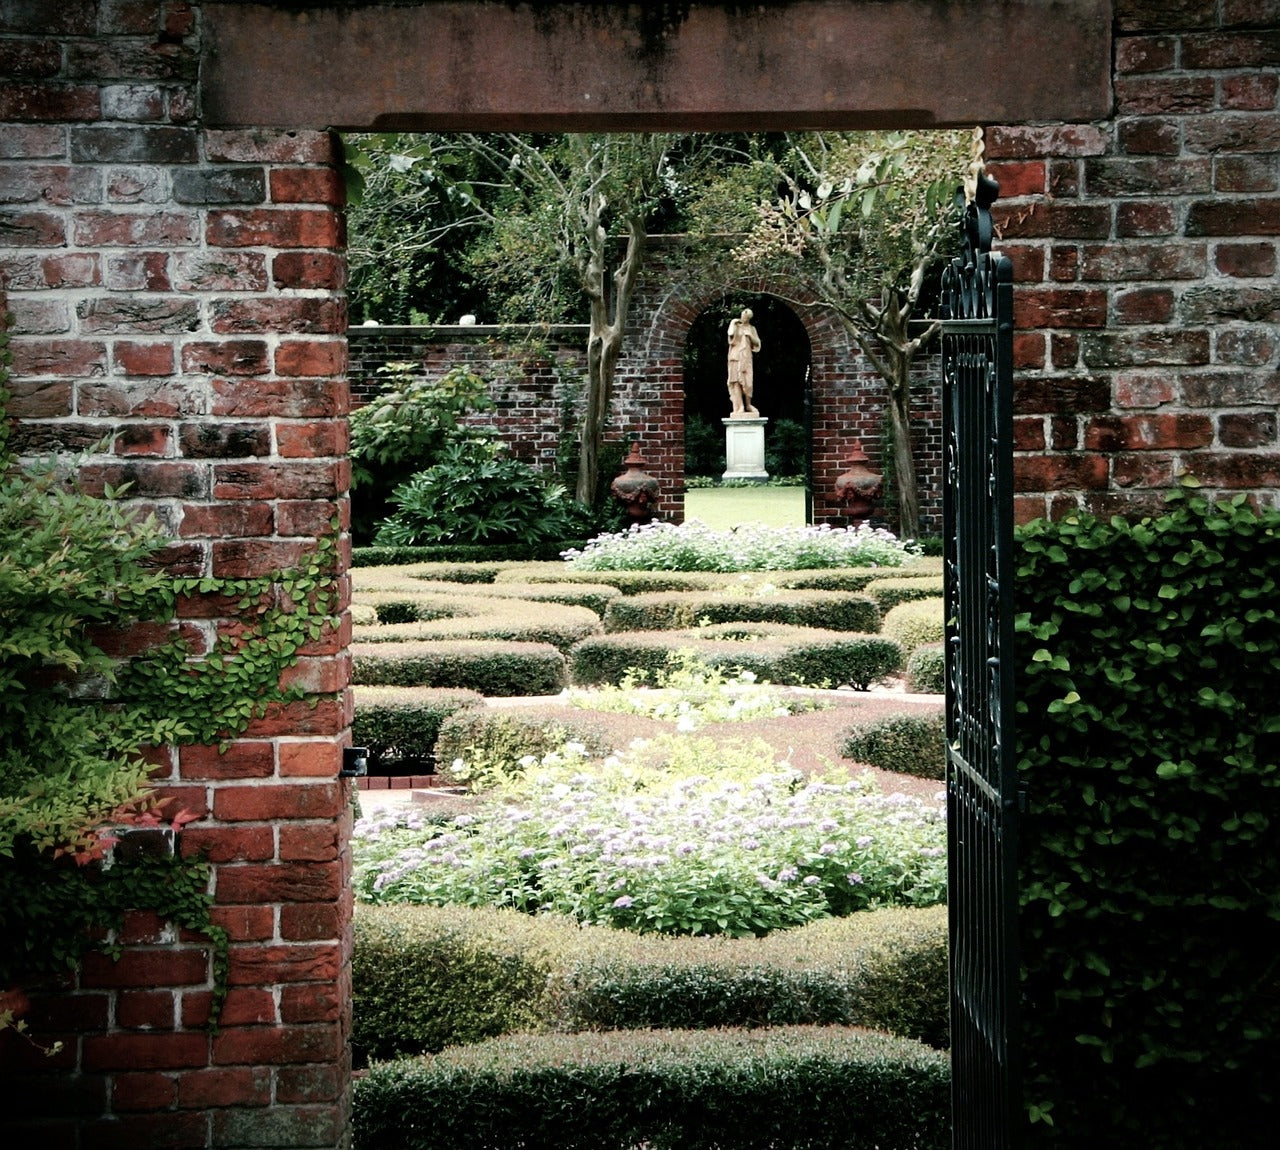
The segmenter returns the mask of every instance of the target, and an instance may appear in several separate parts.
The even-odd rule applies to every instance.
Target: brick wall
[[[1275,279],[1280,228],[1280,112],[1277,105],[1280,12],[1271,0],[1189,0],[1175,5],[1155,0],[1117,0],[1115,118],[1101,123],[990,128],[986,135],[988,160],[1003,189],[996,210],[1004,250],[1015,260],[1017,381],[1015,396],[1019,516],[1059,514],[1081,505],[1102,513],[1153,510],[1179,474],[1189,470],[1211,488],[1252,493],[1263,504],[1280,500],[1280,442],[1277,438],[1277,405],[1280,401],[1280,287]]]
[[[580,407],[586,327],[530,330],[542,346],[533,358],[511,329],[451,326],[439,328],[352,328],[349,334],[353,402],[362,402],[379,390],[378,366],[397,359],[414,362],[436,377],[455,364],[466,363],[491,382],[498,409],[491,417],[517,456],[549,469],[555,466],[557,448]],[[660,481],[659,514],[678,520],[681,516],[684,467],[684,354],[690,327],[701,311],[730,293],[795,294],[793,287],[758,278],[714,282],[681,260],[681,237],[653,237],[635,294],[618,368],[606,440],[640,444],[648,472]],[[842,525],[848,522],[834,498],[834,481],[846,467],[851,440],[860,438],[874,468],[881,469],[884,385],[834,316],[824,309],[801,307],[796,310],[810,341],[814,460],[814,521]],[[937,360],[920,360],[913,403],[923,534],[941,532],[941,405]]]
[[[177,539],[168,556],[175,572],[249,576],[295,560],[346,506],[344,237],[332,140],[323,132],[206,132],[197,118],[198,7],[183,0],[24,0],[4,5],[0,21],[0,266],[12,319],[14,444],[28,454],[107,443],[82,469],[90,490],[125,481]],[[47,1060],[10,1032],[0,1033],[6,1145],[57,1147],[237,1146],[334,1147],[344,1138],[349,1094],[349,785],[336,777],[349,716],[345,622],[337,619],[288,676],[319,699],[273,709],[224,750],[189,747],[159,757],[160,789],[200,817],[180,834],[182,851],[209,853],[216,919],[232,935],[230,988],[218,1033],[206,1030],[212,986],[209,949],[144,913],[129,917],[120,960],[91,956],[60,993],[34,993],[30,1023],[40,1040],[62,1040],[63,1052]],[[226,604],[196,600],[182,610],[205,635],[232,624]]]

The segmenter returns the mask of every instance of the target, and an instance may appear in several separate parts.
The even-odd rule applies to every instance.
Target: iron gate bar
[[[942,336],[944,424],[947,794],[949,850],[953,1147],[957,1150],[1016,1150],[1023,1125],[1018,1048],[1017,855],[1017,785],[1014,741],[1012,555],[1012,274],[1010,260],[991,250],[991,209],[999,186],[983,174],[962,219],[964,253],[944,270]]]

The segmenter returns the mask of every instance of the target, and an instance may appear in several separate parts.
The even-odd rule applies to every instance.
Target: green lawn
[[[802,526],[805,522],[805,492],[803,487],[773,487],[762,485],[748,488],[714,488],[690,490],[685,493],[685,519],[698,519],[713,529],[726,530],[747,522],[758,522],[770,526]]]

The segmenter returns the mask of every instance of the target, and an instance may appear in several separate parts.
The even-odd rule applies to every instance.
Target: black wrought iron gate
[[[944,498],[947,691],[947,769],[953,1093],[953,1147],[957,1150],[997,1150],[1018,1145],[1022,1119],[1017,1050],[1017,791],[1014,761],[1012,671],[1012,282],[1010,260],[992,251],[990,208],[999,190],[994,181],[980,175],[975,198],[964,210],[964,256],[953,260],[943,277]]]

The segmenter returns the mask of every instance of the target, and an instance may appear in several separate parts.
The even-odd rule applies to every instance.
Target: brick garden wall
[[[362,327],[349,330],[353,403],[365,402],[380,389],[378,366],[399,359],[419,364],[429,376],[438,376],[455,364],[466,363],[491,382],[497,406],[493,419],[516,456],[550,470],[581,401],[586,327],[531,328],[539,353],[533,356],[509,328],[451,326],[434,328]],[[617,372],[606,440],[626,444],[639,442],[649,472],[660,481],[659,514],[678,520],[683,515],[684,435],[684,355],[689,329],[701,311],[731,293],[793,294],[795,289],[760,278],[713,282],[695,267],[690,271],[682,257],[683,237],[653,237],[635,294]],[[822,308],[796,307],[810,342],[814,456],[814,521],[842,525],[848,522],[834,498],[834,481],[846,467],[851,440],[860,438],[874,468],[882,469],[883,384],[833,315]],[[923,534],[941,532],[941,404],[937,361],[924,357],[920,362],[913,401]]]
[[[90,488],[126,480],[175,535],[174,570],[231,575],[260,572],[297,557],[346,505],[342,196],[331,138],[321,131],[215,131],[201,124],[197,66],[202,14],[195,0],[9,0],[0,7],[0,267],[14,320],[14,402],[18,441],[30,453],[110,441],[83,469]],[[1276,246],[1280,230],[1280,35],[1275,0],[1116,0],[1116,114],[1103,122],[991,127],[987,154],[1004,187],[999,223],[1018,272],[1018,513],[1151,507],[1184,468],[1212,486],[1274,504],[1280,495]],[[201,817],[182,833],[182,850],[208,850],[218,919],[233,934],[231,992],[219,1033],[202,1030],[211,988],[208,952],[197,937],[176,940],[145,914],[130,919],[121,961],[90,960],[61,992],[36,994],[31,1023],[41,1040],[63,1039],[63,1053],[48,1061],[8,1033],[0,1036],[6,1143],[53,1148],[209,1146],[337,1147],[347,1139],[350,920],[347,785],[335,779],[349,719],[344,621],[338,619],[294,673],[319,702],[275,710],[222,753],[194,747],[162,758],[160,786]],[[205,631],[235,625],[224,604],[193,602],[187,612]],[[678,394],[678,337],[659,346],[663,396]],[[693,317],[684,311],[659,326],[665,340]],[[659,419],[650,430],[674,444],[675,428]]]
[[[989,128],[986,155],[1003,191],[995,209],[1004,248],[1015,264],[1017,489],[1020,518],[1060,513],[1081,505],[1102,513],[1153,510],[1179,474],[1188,470],[1213,489],[1249,492],[1268,505],[1280,500],[1280,442],[1277,438],[1277,406],[1280,402],[1280,287],[1276,280],[1280,209],[1280,7],[1272,0],[1118,0],[1114,119],[1099,123]]]
[[[346,508],[344,233],[332,139],[319,132],[217,132],[201,128],[196,73],[200,12],[184,0],[23,0],[0,5],[0,266],[12,319],[14,444],[28,454],[109,442],[81,471],[90,491],[125,481],[176,538],[168,556],[177,572],[247,577],[296,561]],[[350,715],[345,620],[337,620],[288,675],[314,701],[274,708],[224,751],[190,746],[160,757],[159,789],[199,817],[180,834],[181,850],[209,854],[217,923],[231,932],[230,989],[217,1034],[206,1030],[212,988],[209,950],[144,914],[130,917],[119,962],[93,956],[59,993],[34,993],[30,1024],[41,1041],[62,1040],[63,1052],[48,1060],[8,1030],[0,1035],[4,1145],[15,1148],[220,1146],[335,1147],[345,1138],[349,1093],[349,784],[336,778]],[[231,604],[195,600],[182,611],[205,635],[236,625]]]

